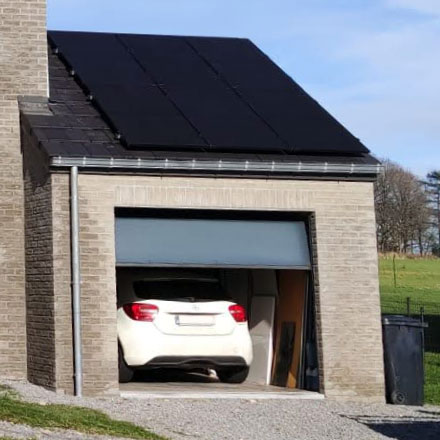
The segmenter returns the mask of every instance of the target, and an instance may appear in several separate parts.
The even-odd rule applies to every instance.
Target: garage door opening
[[[240,383],[239,387],[270,386],[318,391],[317,361],[314,324],[312,279],[306,216],[256,213],[131,210],[118,210],[116,214],[116,237],[118,312],[118,333],[120,337],[120,352],[124,358],[124,324],[121,327],[119,314],[131,314],[122,306],[148,300],[147,320],[154,320],[154,313],[165,312],[154,324],[160,332],[137,336],[140,350],[151,350],[152,360],[143,365],[138,363],[130,390],[137,383],[149,384],[182,382],[212,386],[225,382]],[[236,331],[242,327],[242,309],[246,314],[246,320],[253,361],[247,363],[246,336]],[[210,358],[213,344],[224,344],[220,351]],[[241,384],[240,373],[247,365],[246,381]],[[199,280],[196,286],[187,280]]]

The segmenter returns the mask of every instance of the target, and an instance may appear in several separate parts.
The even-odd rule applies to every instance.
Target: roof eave
[[[63,168],[75,166],[85,169],[119,170],[144,171],[150,170],[172,172],[211,172],[215,174],[237,172],[245,174],[263,173],[267,174],[280,175],[286,174],[315,175],[374,176],[378,175],[382,169],[382,164],[337,163],[319,162],[314,163],[300,162],[263,161],[241,160],[204,160],[154,159],[129,159],[109,157],[105,158],[89,157],[73,157],[58,156],[50,158],[50,165],[54,168]]]

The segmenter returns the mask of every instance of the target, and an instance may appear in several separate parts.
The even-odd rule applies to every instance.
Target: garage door
[[[310,260],[306,230],[304,222],[300,221],[201,219],[126,217],[116,217],[116,261],[118,266],[159,266],[218,267],[310,269]]]

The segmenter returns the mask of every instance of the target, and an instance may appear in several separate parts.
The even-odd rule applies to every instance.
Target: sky
[[[440,169],[440,0],[121,0],[48,0],[48,29],[101,31],[158,34],[247,37],[256,44],[369,148],[376,157],[391,159],[421,176],[433,169]]]

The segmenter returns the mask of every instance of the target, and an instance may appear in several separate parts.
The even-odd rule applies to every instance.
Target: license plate
[[[193,314],[195,315],[177,315],[175,319],[176,324],[182,326],[213,326],[215,323],[213,316],[205,315],[199,315]]]

